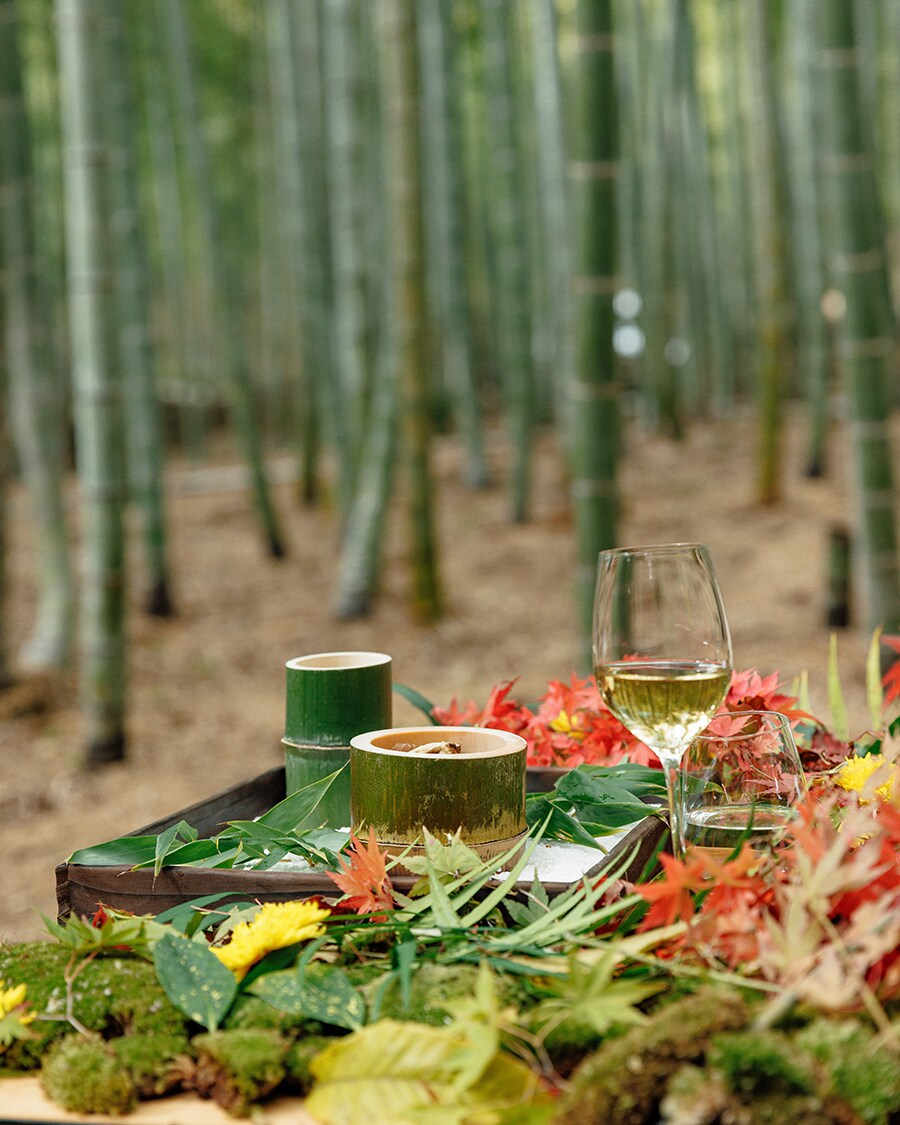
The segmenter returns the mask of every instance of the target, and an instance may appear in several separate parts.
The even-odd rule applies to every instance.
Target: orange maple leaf
[[[394,904],[391,881],[386,870],[386,856],[378,847],[373,826],[369,827],[368,847],[351,832],[350,836],[351,850],[349,863],[339,857],[340,873],[327,872],[328,877],[346,894],[341,903],[361,914],[373,914],[380,910],[393,908]],[[371,920],[378,921],[384,920],[384,915],[376,915]]]
[[[705,867],[702,859],[693,859],[686,863],[667,854],[661,854],[659,858],[664,870],[663,876],[649,884],[638,885],[635,889],[647,901],[652,904],[639,929],[648,930],[660,926],[666,926],[677,920],[688,921],[694,915],[694,904],[692,893],[702,890],[708,885],[705,878]]]

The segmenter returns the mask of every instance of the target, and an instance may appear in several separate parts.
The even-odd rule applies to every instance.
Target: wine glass
[[[781,832],[797,815],[796,806],[806,792],[806,780],[788,719],[782,713],[758,710],[727,713],[716,717],[702,734],[695,738],[683,756],[681,770],[679,821],[684,849],[698,849],[725,858],[745,839],[754,850],[764,850],[777,841]]]
[[[666,775],[672,854],[681,855],[676,796],[679,768],[684,751],[708,723],[724,699],[731,681],[732,657],[730,635],[721,595],[706,545],[689,543],[604,551],[599,554],[593,618],[593,656],[597,686],[607,706],[628,730],[658,754]]]

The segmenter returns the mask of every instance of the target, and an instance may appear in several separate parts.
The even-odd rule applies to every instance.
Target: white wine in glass
[[[632,733],[658,754],[666,774],[673,853],[680,853],[680,834],[675,823],[677,771],[684,751],[707,724],[725,698],[731,680],[732,662],[730,635],[719,588],[707,548],[701,544],[678,544],[600,552],[593,624],[594,669],[599,690],[608,707]]]

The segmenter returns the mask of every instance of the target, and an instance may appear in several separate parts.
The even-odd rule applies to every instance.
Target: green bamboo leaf
[[[176,843],[170,846],[159,865],[161,867],[195,864],[197,861],[220,856],[217,838],[204,838],[184,843]],[[135,869],[152,866],[156,867],[157,859],[157,848],[154,846],[154,854],[152,858],[144,862],[134,864]]]
[[[68,858],[68,863],[95,866],[119,865],[134,866],[145,863],[153,863],[156,851],[157,836],[126,836],[74,851]]]
[[[198,834],[196,830],[185,821],[181,820],[159,835],[157,839],[154,857],[154,875],[158,875],[165,864],[166,857],[173,849],[172,845],[177,840],[184,842],[192,842],[197,840]]]
[[[156,943],[153,959],[157,976],[165,992],[174,1005],[191,1019],[210,1030],[216,1029],[230,1008],[237,993],[237,982],[231,971],[216,957],[205,943],[195,942],[174,933],[168,933]]]
[[[544,832],[544,839],[558,839],[602,850],[596,839],[585,830],[578,820],[554,804],[547,795],[541,794],[526,798],[526,819],[529,831],[533,831],[539,824],[547,822]]]
[[[430,723],[437,726],[437,720],[433,715],[434,704],[416,690],[406,685],[395,683],[393,685],[393,691],[400,695],[423,713]]]
[[[868,707],[872,728],[877,731],[881,727],[883,707],[883,694],[881,670],[881,651],[880,644],[882,629],[880,626],[874,630],[868,650],[866,664],[866,683]]]
[[[843,741],[849,739],[849,728],[838,666],[837,651],[837,635],[832,633],[830,637],[827,682],[829,704],[832,720],[832,729],[836,736]]]
[[[587,778],[602,784],[605,782],[625,788],[633,797],[656,797],[665,798],[666,793],[665,776],[661,769],[645,766],[639,763],[623,762],[613,766],[602,766],[582,765],[562,776],[556,785],[557,789],[573,784],[573,779]]]
[[[292,833],[316,808],[332,784],[342,771],[348,767],[344,766],[331,774],[318,780],[288,796],[262,816],[254,823]]]

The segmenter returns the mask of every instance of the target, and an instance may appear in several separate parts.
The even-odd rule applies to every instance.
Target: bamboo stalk
[[[123,506],[125,491],[123,448],[122,386],[113,357],[114,337],[107,295],[111,287],[105,147],[101,127],[102,56],[99,51],[100,13],[96,0],[56,0],[64,152],[67,252],[77,467],[82,501],[82,590],[80,622],[80,676],[82,704],[87,723],[87,764],[93,766],[125,757],[125,567]]]

